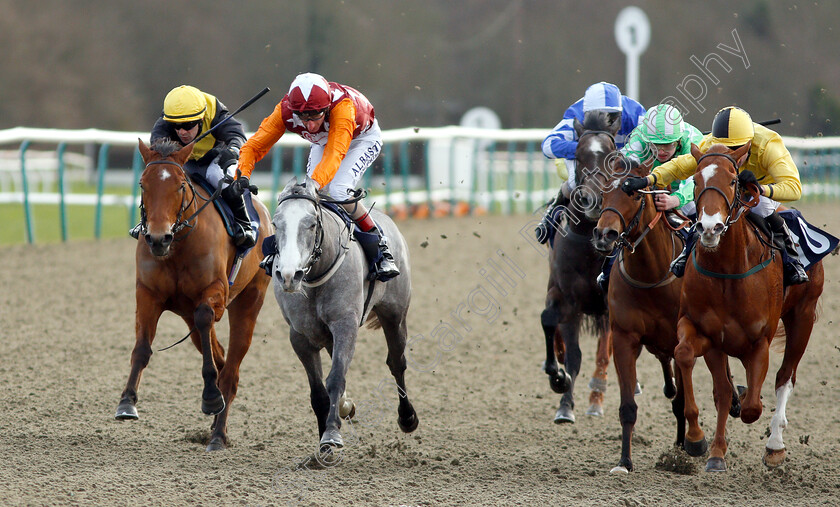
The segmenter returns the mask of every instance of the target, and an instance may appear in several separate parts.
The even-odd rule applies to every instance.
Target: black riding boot
[[[596,279],[597,284],[602,291],[605,296],[608,291],[609,280],[612,267],[618,254],[617,248],[610,256],[606,258],[603,264],[601,272]]]
[[[356,237],[368,259],[369,263],[373,265],[376,271],[375,275],[378,280],[382,281],[386,281],[399,275],[400,272],[390,251],[386,237],[381,232],[377,227],[375,227],[367,232],[356,231]]]
[[[143,227],[142,226],[142,222],[140,222],[129,230],[129,234],[132,238],[137,239],[138,239]]]
[[[540,222],[535,229],[536,240],[541,244],[548,242],[554,231],[556,231],[557,224],[552,216],[558,207],[567,207],[570,203],[570,199],[566,197],[562,187],[556,196],[552,200],[547,203],[545,212]],[[566,182],[562,185],[566,187]]]
[[[784,286],[806,283],[809,279],[799,258],[799,255],[789,229],[784,220],[775,210],[772,214],[765,218],[774,235],[774,241],[782,240],[776,244],[783,249],[783,260],[784,282]]]
[[[676,277],[683,277],[688,258],[696,242],[696,233],[695,226],[693,223],[687,231],[687,237],[685,241],[684,249],[682,251],[672,262],[670,266],[670,270]]]
[[[244,248],[248,248],[253,247],[256,243],[257,236],[252,226],[246,205],[244,195],[237,195],[229,186],[222,190],[221,195],[225,201],[230,207],[234,215],[235,221],[234,243],[237,247]]]

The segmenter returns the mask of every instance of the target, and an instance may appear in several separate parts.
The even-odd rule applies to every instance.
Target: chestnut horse
[[[202,374],[204,381],[201,409],[206,414],[215,416],[207,451],[223,449],[228,445],[226,426],[231,404],[237,392],[240,364],[249,348],[257,316],[261,308],[270,278],[260,268],[262,239],[271,235],[269,215],[264,205],[255,198],[254,205],[260,216],[259,242],[243,258],[233,284],[229,286],[229,278],[237,253],[219,214],[214,210],[206,192],[194,186],[183,167],[194,148],[192,144],[183,147],[167,141],[155,143],[149,148],[140,140],[139,149],[146,166],[140,180],[141,198],[146,233],[136,248],[136,342],[132,352],[130,373],[115,415],[117,419],[139,419],[136,407],[138,387],[143,369],[148,365],[159,318],[165,310],[178,314],[189,327],[192,341],[203,357]],[[227,356],[217,339],[214,324],[222,318],[226,308],[229,312],[230,336]]]
[[[614,136],[620,125],[617,121],[610,123],[610,117],[604,112],[588,112],[582,124],[576,120],[574,126],[579,138],[575,156],[577,163],[576,179],[577,185],[572,194],[570,204],[564,213],[549,253],[549,265],[550,269],[545,307],[541,315],[546,347],[546,358],[543,368],[554,391],[563,394],[554,418],[555,423],[575,422],[573,387],[581,366],[581,352],[579,344],[579,332],[585,316],[598,337],[596,367],[590,382],[590,406],[586,414],[599,416],[603,415],[603,396],[607,383],[607,371],[611,350],[607,328],[608,316],[604,295],[596,282],[602,260],[591,243],[592,233],[600,213],[601,190],[606,180],[606,160],[616,150]],[[564,365],[565,371],[558,367],[557,360]]]
[[[757,188],[740,189],[737,170],[749,156],[749,143],[734,151],[722,145],[713,145],[705,155],[693,146],[692,153],[698,164],[694,175],[699,241],[687,265],[680,300],[680,315],[677,330],[679,343],[675,350],[675,359],[683,378],[685,393],[685,416],[689,425],[684,446],[689,455],[698,456],[707,450],[704,434],[698,423],[699,411],[694,398],[692,372],[696,357],[703,356],[713,378],[713,394],[717,412],[717,425],[706,466],[706,471],[725,471],[727,409],[732,392],[726,369],[728,356],[738,358],[745,368],[747,387],[741,398],[741,420],[747,424],[755,422],[763,412],[760,391],[768,369],[770,346],[781,318],[784,328],[784,355],[775,379],[776,409],[770,423],[770,432],[763,461],[768,468],[780,465],[786,456],[782,433],[787,424],[786,405],[796,381],[796,370],[807,346],[816,317],[816,306],[823,289],[824,273],[821,261],[811,265],[808,283],[783,288],[782,256],[757,234],[745,215],[757,200]],[[747,195],[752,197],[747,203],[742,198]]]
[[[631,440],[637,418],[636,389],[636,362],[643,346],[660,361],[664,377],[664,395],[672,400],[672,409],[677,422],[676,445],[683,446],[685,432],[684,399],[680,371],[672,369],[672,360],[677,343],[676,330],[682,279],[675,277],[669,270],[670,264],[682,249],[682,239],[661,212],[656,210],[653,197],[657,191],[639,191],[630,197],[618,187],[626,175],[645,177],[650,169],[624,157],[617,157],[611,161],[612,175],[604,189],[601,216],[593,233],[593,246],[606,256],[619,247],[607,295],[614,362],[618,380],[621,400],[619,410],[619,417],[622,427],[621,459],[611,472],[628,472],[633,470],[631,455]],[[739,410],[739,399],[733,395],[730,411],[736,416]]]

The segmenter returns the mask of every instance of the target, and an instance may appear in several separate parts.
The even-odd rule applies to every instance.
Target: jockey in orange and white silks
[[[277,105],[272,113],[263,120],[258,130],[242,147],[238,170],[247,183],[256,164],[287,131],[297,134],[312,143],[307,164],[307,173],[317,185],[319,190],[323,189],[334,200],[349,200],[365,172],[379,155],[382,147],[382,136],[372,105],[364,95],[350,86],[328,81],[318,74],[307,73],[296,76],[288,92]],[[383,280],[397,276],[399,272],[384,238],[365,207],[359,202],[344,206],[363,232],[378,234],[378,255],[381,259],[376,265],[378,277]],[[370,258],[373,252],[366,252]]]

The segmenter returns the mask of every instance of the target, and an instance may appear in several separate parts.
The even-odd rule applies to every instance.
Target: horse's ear
[[[183,165],[188,159],[192,153],[195,143],[191,142],[185,146],[173,155],[173,157],[179,164]]]
[[[307,190],[307,192],[314,196],[314,195],[318,194],[316,189],[317,187],[315,182],[312,178],[307,175],[305,178],[304,185]]]
[[[295,177],[292,177],[287,183],[284,188],[282,192],[283,193],[290,191],[290,189],[296,185],[297,185],[297,181]]]
[[[733,158],[737,161],[736,168],[740,168],[746,161],[749,155],[749,151],[751,146],[751,140],[744,145],[739,148],[733,152]]]
[[[575,117],[573,123],[573,127],[576,133],[577,133],[577,137],[580,138],[584,130],[583,124]]]
[[[692,143],[691,146],[691,153],[695,160],[699,162],[699,161],[703,154],[699,149],[696,144]]]
[[[608,131],[615,135],[620,128],[621,124],[621,112],[611,112],[607,114],[607,120]]]
[[[150,149],[142,140],[143,139],[138,138],[138,147],[142,158],[143,158],[144,162],[148,162],[150,158],[152,153]]]

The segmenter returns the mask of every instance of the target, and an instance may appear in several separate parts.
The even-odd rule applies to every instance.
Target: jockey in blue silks
[[[622,148],[630,134],[641,121],[646,111],[640,103],[622,94],[616,85],[605,82],[599,82],[588,87],[583,97],[571,105],[566,111],[562,119],[542,143],[542,151],[547,158],[556,160],[558,176],[565,181],[557,195],[548,205],[544,215],[536,230],[537,240],[544,244],[549,238],[553,225],[551,218],[553,211],[559,206],[569,206],[570,196],[576,185],[575,172],[575,154],[578,142],[578,137],[574,127],[575,118],[582,123],[586,112],[593,111],[605,111],[615,116],[614,121],[620,121],[620,127],[615,137],[616,148]],[[565,159],[565,164],[561,163],[560,159]]]

